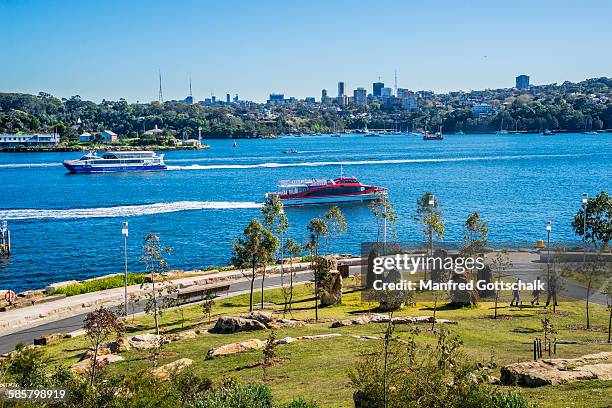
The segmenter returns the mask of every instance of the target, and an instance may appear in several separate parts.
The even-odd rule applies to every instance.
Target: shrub
[[[94,292],[102,290],[116,288],[124,286],[124,275],[117,275],[114,276],[86,281],[76,284],[69,285],[65,287],[57,288],[52,294],[64,294],[67,296],[71,296]],[[128,274],[128,285],[142,284],[145,280],[145,274]]]
[[[273,408],[271,390],[267,386],[260,384],[242,384],[230,379],[226,379],[220,388],[213,392],[199,395],[195,398],[189,406],[195,408]]]
[[[300,398],[294,400],[288,403],[279,405],[278,408],[318,408],[318,404],[317,403],[313,401],[309,402],[305,401],[304,399],[300,397]]]

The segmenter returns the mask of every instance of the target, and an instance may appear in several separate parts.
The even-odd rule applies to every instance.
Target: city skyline
[[[237,94],[243,99],[264,102],[272,92],[298,98],[319,97],[322,89],[327,89],[330,97],[335,96],[336,84],[343,80],[348,96],[359,87],[372,93],[372,83],[380,80],[388,87],[394,87],[394,71],[398,70],[398,87],[442,93],[447,91],[511,88],[517,75],[528,74],[535,85],[567,81],[576,82],[590,77],[609,76],[612,71],[612,57],[603,52],[612,32],[606,23],[607,10],[612,11],[612,6],[604,2],[589,8],[574,4],[512,2],[511,6],[478,2],[462,7],[449,2],[434,5],[354,2],[320,3],[302,5],[267,2],[256,5],[240,1],[223,4],[185,2],[179,6],[162,3],[112,2],[85,5],[71,1],[64,2],[62,8],[39,1],[24,4],[16,1],[5,1],[0,6],[0,19],[6,32],[0,42],[10,63],[5,65],[0,80],[0,92],[49,93],[62,97],[77,95],[93,101],[124,98],[131,102],[158,100],[158,73],[163,74],[164,99],[182,100],[188,95],[191,80],[194,100],[203,100],[213,93],[220,99]]]

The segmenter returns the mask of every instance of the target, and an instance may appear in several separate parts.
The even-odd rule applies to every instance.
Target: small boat
[[[591,135],[596,135],[599,133],[595,131],[583,131],[582,134]]]
[[[341,137],[341,135],[337,133],[333,133],[335,134],[331,134],[331,137],[339,137],[337,138]]]
[[[238,143],[235,141],[234,141],[232,146],[233,148],[237,148],[238,147]]]
[[[295,149],[286,149],[288,150],[284,150],[283,153],[288,154],[295,154],[299,153],[299,151]]]
[[[553,135],[557,134],[553,132],[548,129],[545,129],[543,133],[542,131],[542,135],[550,136]]]
[[[357,202],[370,201],[379,199],[381,194],[385,194],[387,189],[382,187],[372,186],[362,184],[354,177],[345,177],[341,175],[338,179],[316,179],[286,180],[278,182],[279,192],[266,193],[266,198],[276,194],[283,204],[288,206],[314,204],[322,204],[344,202]]]
[[[164,155],[158,155],[152,151],[110,151],[105,153],[101,156],[97,156],[93,151],[89,153],[77,160],[67,160],[62,163],[68,169],[70,173],[89,173],[112,172],[141,171],[157,171],[168,169],[163,160]]]
[[[382,135],[378,133],[372,132],[368,132],[364,134],[364,137],[382,137]]]
[[[441,125],[438,132],[437,132],[432,136],[429,132],[425,131],[423,135],[423,140],[443,140],[444,138],[442,133],[442,129]]]
[[[465,133],[461,130],[457,131],[459,132],[455,132],[456,135],[464,135]]]
[[[509,131],[504,129],[503,128],[503,117],[502,117],[500,126],[500,130],[497,131],[496,134],[509,134]]]

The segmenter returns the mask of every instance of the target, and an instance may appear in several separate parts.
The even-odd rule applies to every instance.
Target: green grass
[[[352,407],[352,391],[346,374],[360,354],[381,346],[381,342],[373,340],[357,340],[350,335],[372,335],[382,337],[385,325],[373,323],[330,329],[331,321],[367,312],[370,305],[361,301],[360,293],[347,286],[342,305],[320,309],[320,322],[297,328],[288,328],[276,331],[277,338],[330,333],[341,333],[343,337],[311,341],[301,341],[288,345],[279,345],[276,350],[280,362],[269,369],[269,378],[264,381],[259,363],[263,359],[261,350],[243,353],[207,361],[206,354],[211,347],[252,338],[267,339],[268,332],[235,333],[230,335],[202,334],[196,338],[172,343],[164,347],[167,354],[160,363],[166,363],[182,357],[194,359],[193,370],[218,382],[224,377],[231,377],[250,382],[265,382],[272,390],[276,401],[288,401],[299,396],[315,400],[325,407]],[[540,319],[545,316],[543,308],[508,308],[509,298],[503,298],[498,312],[502,318],[493,321],[492,302],[483,302],[472,308],[453,309],[442,307],[436,317],[457,320],[459,325],[447,326],[462,338],[465,357],[474,362],[494,362],[498,366],[532,359],[531,345],[534,337],[542,337]],[[534,388],[501,387],[519,392],[544,407],[604,407],[612,401],[612,381],[589,381],[571,385]],[[591,322],[595,329],[590,331],[577,330],[576,326],[584,323],[584,302],[563,300],[558,308],[559,313],[551,317],[560,339],[590,342],[607,340],[607,309],[597,305],[591,305]],[[83,337],[61,341],[45,348],[54,363],[68,366],[76,362],[88,344]],[[124,354],[125,361],[112,365],[107,370],[110,375],[127,370],[143,370],[152,367],[151,352],[132,350]],[[314,319],[312,285],[296,287],[293,317],[300,319]],[[612,345],[590,343],[586,344],[558,344],[557,357],[574,357],[585,354],[612,350]],[[248,309],[248,294],[218,301],[213,310],[214,316],[244,314]],[[406,308],[394,315],[399,316],[431,315],[432,299],[430,293],[417,294],[415,307]],[[395,334],[402,338],[408,338],[416,326],[422,332],[416,336],[419,343],[434,345],[435,338],[426,325],[397,325]],[[183,308],[185,330],[207,323],[198,304]],[[162,318],[164,331],[181,330],[181,312],[174,310],[165,312]],[[131,333],[152,331],[152,317],[137,318],[130,326]],[[275,312],[282,316],[282,295],[279,289],[265,291],[266,301],[276,304]],[[253,297],[259,301],[260,292]]]
[[[124,275],[118,275],[109,277],[87,281],[58,288],[52,294],[66,294],[66,296],[71,296],[94,292],[102,290],[116,288],[124,286]],[[129,273],[128,276],[128,285],[142,284],[145,280],[146,274]]]

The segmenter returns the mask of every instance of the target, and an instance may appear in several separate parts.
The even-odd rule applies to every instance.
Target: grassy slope
[[[301,395],[308,399],[315,399],[324,406],[352,407],[352,391],[348,382],[347,372],[360,353],[381,345],[378,341],[354,339],[351,335],[382,335],[385,325],[373,324],[332,329],[328,327],[332,320],[367,311],[368,305],[361,302],[359,292],[350,291],[344,295],[344,305],[320,309],[320,319],[329,321],[298,328],[278,330],[277,337],[330,333],[341,333],[343,337],[313,341],[304,341],[277,347],[277,356],[284,361],[270,368],[270,378],[265,382],[271,387],[276,399],[285,401]],[[437,317],[459,320],[459,325],[450,328],[463,338],[465,356],[474,361],[492,361],[499,365],[532,359],[531,342],[535,336],[541,337],[540,328],[541,309],[502,308],[500,314],[511,316],[494,321],[488,317],[492,315],[491,303],[482,303],[476,308],[438,311]],[[262,351],[254,351],[212,360],[205,360],[207,350],[214,346],[256,337],[265,340],[267,331],[226,335],[203,334],[197,338],[173,343],[166,346],[165,351],[178,353],[164,358],[163,363],[182,357],[194,359],[193,370],[216,380],[229,376],[248,381],[263,381],[261,367],[256,365],[262,358]],[[612,382],[608,381],[520,390],[525,395],[546,407],[604,407],[612,401]],[[592,323],[599,331],[584,332],[573,327],[584,322],[584,302],[561,302],[559,309],[563,315],[552,317],[560,339],[585,340],[603,340],[607,338],[607,311],[601,306],[592,306]],[[46,350],[55,362],[68,365],[76,361],[87,344],[85,338],[75,338],[48,346]],[[151,366],[150,352],[133,350],[125,354],[126,361],[110,366],[111,373],[126,370],[144,369]],[[293,314],[296,319],[314,318],[311,287],[300,285],[297,289],[297,303]],[[237,315],[248,309],[248,296],[241,296],[217,301],[213,314]],[[558,345],[557,357],[572,357],[584,354],[612,350],[610,344],[590,344],[586,345]],[[419,295],[416,307],[406,308],[395,315],[430,315],[432,302],[424,295]],[[203,322],[199,306],[184,307],[185,329]],[[181,314],[176,311],[168,311],[163,315],[164,331],[180,328]],[[144,317],[136,320],[130,331],[139,332],[150,330],[152,318]],[[281,304],[282,298],[279,290],[266,291],[266,301]],[[413,326],[398,325],[395,333],[402,338],[410,337]],[[416,337],[421,342],[433,344],[434,336],[419,325],[425,331]]]

